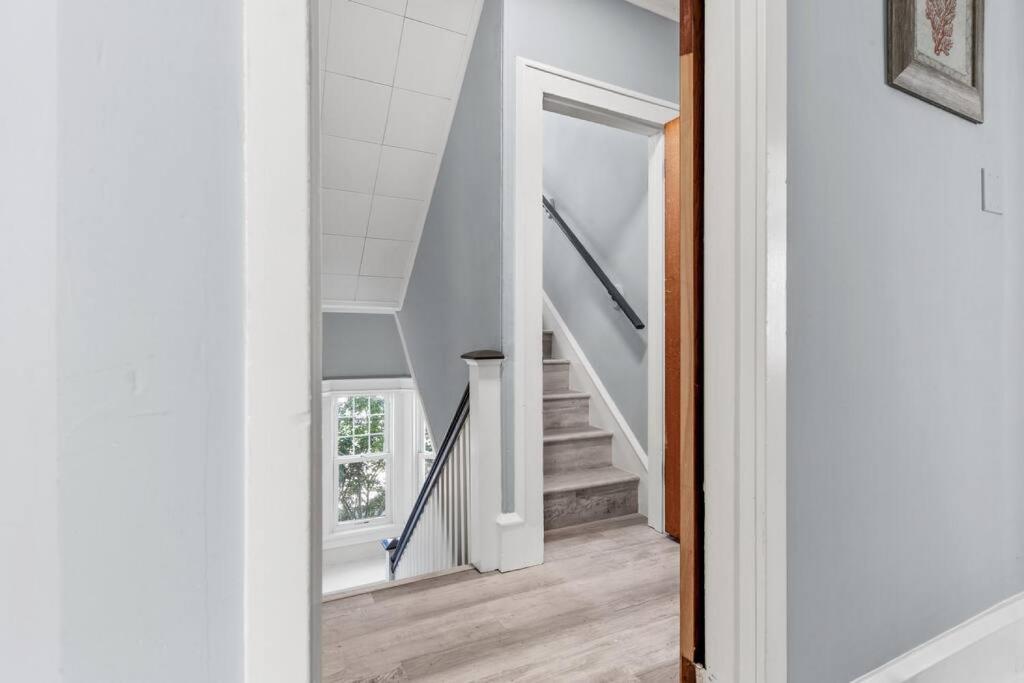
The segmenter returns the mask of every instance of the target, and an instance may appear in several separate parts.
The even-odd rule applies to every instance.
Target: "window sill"
[[[338,548],[396,536],[402,531],[395,523],[380,523],[362,525],[349,529],[332,533],[324,538],[323,545],[324,549]]]

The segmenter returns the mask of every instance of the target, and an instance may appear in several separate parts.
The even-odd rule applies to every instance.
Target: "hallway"
[[[544,565],[513,572],[480,574],[472,570],[324,603],[322,614],[323,681],[441,681],[571,680],[580,681],[674,681],[678,679],[678,619],[679,545],[648,528],[644,517],[637,515],[547,532]]]

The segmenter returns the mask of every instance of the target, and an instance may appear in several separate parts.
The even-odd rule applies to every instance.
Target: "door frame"
[[[313,178],[318,158],[315,109],[310,105],[318,87],[309,76],[317,39],[309,31],[316,17],[317,3],[288,0],[242,0],[243,80],[244,255],[245,435],[242,650],[244,678],[248,683],[319,680],[320,642],[319,631],[321,526],[319,510],[320,454],[319,419],[320,370],[319,231],[315,225],[316,207]]]
[[[781,683],[787,679],[786,579],[786,444],[787,64],[787,0],[734,0],[705,3],[704,246],[704,395],[705,577],[704,662],[707,672],[718,680]],[[685,17],[686,4],[701,0],[682,0]]]
[[[539,202],[543,192],[543,115],[546,110],[648,136],[648,406],[648,519],[659,531],[663,526],[663,392],[664,317],[663,258],[664,240],[664,124],[678,116],[677,105],[521,57],[516,59],[515,120],[513,188],[514,239],[512,277],[513,342],[510,363],[513,376],[513,410],[514,510],[517,538],[504,545],[517,554],[512,566],[528,566],[543,561],[543,485],[542,398],[543,216]]]
[[[705,313],[705,605],[705,668],[718,679],[776,683],[786,678],[786,457],[786,0],[737,0],[708,4],[706,12],[706,93],[705,154],[705,292]],[[319,479],[319,437],[314,432],[316,354],[312,340],[319,311],[311,168],[316,158],[310,104],[315,85],[310,78],[310,15],[316,8],[293,0],[243,0],[245,231],[245,381],[246,449],[243,578],[243,657],[247,682],[316,680],[319,660],[317,557],[321,532],[312,498]],[[537,356],[535,384],[541,384],[538,331]],[[530,208],[541,190],[533,187]]]

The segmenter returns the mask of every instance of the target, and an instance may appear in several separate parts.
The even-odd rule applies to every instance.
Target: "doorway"
[[[717,297],[708,303],[705,326],[709,347],[718,349],[707,361],[706,447],[721,456],[706,469],[708,566],[707,587],[707,663],[720,679],[785,680],[785,320],[786,0],[742,0],[708,7],[708,147],[707,183],[715,192],[707,196],[706,285]],[[307,680],[317,667],[319,580],[315,550],[320,530],[308,523],[317,469],[292,454],[319,450],[314,430],[294,417],[309,409],[309,382],[318,354],[308,349],[319,279],[305,255],[316,236],[295,228],[309,223],[308,153],[294,139],[308,135],[308,35],[305,5],[266,6],[246,1],[246,224],[248,263],[246,282],[247,310],[260,313],[247,317],[247,432],[245,596],[246,608],[245,666],[259,680]],[[516,490],[517,510],[527,507]]]
[[[543,424],[541,412],[536,409],[543,401],[543,329],[544,214],[539,203],[543,193],[544,120],[546,111],[642,135],[647,138],[647,210],[649,273],[647,340],[648,454],[647,470],[650,482],[662,482],[663,386],[663,312],[664,184],[665,124],[678,116],[676,105],[521,58],[517,63],[514,190],[513,318],[514,342],[511,360],[514,390],[512,427],[514,450],[515,514],[523,521],[516,532],[521,542],[515,546],[525,567],[543,561],[544,504],[543,497]],[[647,508],[653,526],[660,531],[663,513],[662,486],[649,486]]]

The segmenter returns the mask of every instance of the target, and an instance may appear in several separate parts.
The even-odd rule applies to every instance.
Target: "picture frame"
[[[887,36],[887,81],[891,86],[973,122],[984,122],[984,0],[889,0]]]

